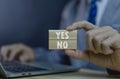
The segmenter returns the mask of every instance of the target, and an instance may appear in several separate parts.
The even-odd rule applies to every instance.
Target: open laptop
[[[20,77],[27,76],[40,75],[47,74],[56,73],[65,72],[72,71],[76,71],[80,68],[76,67],[75,67],[67,65],[55,64],[47,62],[46,63],[44,62],[34,62],[26,64],[23,64],[19,62],[15,61],[10,61],[12,62],[8,61],[1,61],[0,64],[0,77],[9,78]]]

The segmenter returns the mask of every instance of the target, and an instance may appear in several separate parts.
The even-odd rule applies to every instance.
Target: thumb
[[[94,52],[86,50],[85,51],[75,50],[76,51],[72,50],[66,50],[65,53],[69,56],[73,58],[78,59],[84,60],[92,63],[102,67],[108,68],[110,66],[111,62],[109,56],[108,56],[101,54],[95,54]]]
[[[85,52],[87,51],[74,50],[66,50],[65,53],[69,56],[75,59],[80,59],[84,60],[89,61],[89,57],[88,53]]]

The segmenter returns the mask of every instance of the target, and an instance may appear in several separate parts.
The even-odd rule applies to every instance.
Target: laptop
[[[57,73],[64,72],[75,71],[79,70],[79,67],[70,66],[70,65],[55,64],[47,62],[33,62],[25,64],[19,63],[21,62],[13,61],[1,61],[0,64],[0,77],[8,78],[23,77],[30,76],[48,74]]]

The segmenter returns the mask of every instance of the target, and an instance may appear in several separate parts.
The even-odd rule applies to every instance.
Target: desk
[[[119,79],[117,78],[113,78],[107,75],[107,73],[98,71],[88,70],[84,69],[82,69],[77,72],[72,72],[64,73],[56,74],[46,75],[36,76],[30,77],[18,78],[14,78],[17,79]]]

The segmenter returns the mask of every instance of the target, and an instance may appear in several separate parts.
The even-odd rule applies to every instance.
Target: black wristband
[[[120,78],[120,72],[119,71],[115,71],[113,70],[107,69],[108,74],[112,76],[119,76]]]

